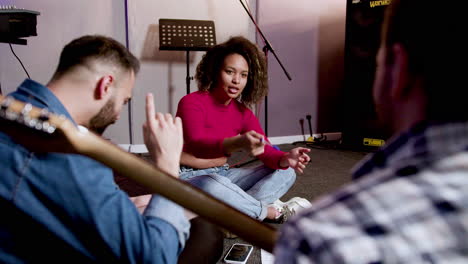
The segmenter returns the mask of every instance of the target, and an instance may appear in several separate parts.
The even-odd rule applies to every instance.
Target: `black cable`
[[[1,86],[1,81],[0,83],[0,95],[2,95],[3,94]]]
[[[10,48],[13,54],[17,59],[21,65],[29,79],[31,79],[29,74],[24,66],[22,62],[16,54],[13,49],[11,43],[9,43]]]
[[[131,148],[133,144],[133,124],[132,105],[132,100],[130,99],[128,103],[128,113],[129,133],[129,148],[128,152],[131,152]],[[127,50],[130,50],[128,22],[128,2],[129,1],[125,0],[124,4],[125,14],[125,38],[126,42],[125,42]]]

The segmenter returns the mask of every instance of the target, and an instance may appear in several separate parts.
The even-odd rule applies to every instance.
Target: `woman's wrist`
[[[242,148],[242,144],[240,143],[241,135],[231,137],[223,139],[223,146],[224,152],[227,156],[228,155]]]
[[[288,161],[290,153],[288,152],[286,152],[281,158],[278,163],[279,167],[282,168],[288,168],[289,166],[289,159]]]

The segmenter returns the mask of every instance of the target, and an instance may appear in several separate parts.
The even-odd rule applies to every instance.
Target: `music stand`
[[[159,19],[159,50],[171,50],[186,51],[187,74],[186,78],[187,94],[190,94],[190,79],[191,81],[189,66],[189,51],[205,51],[216,45],[216,38],[214,21],[202,20],[169,19]]]

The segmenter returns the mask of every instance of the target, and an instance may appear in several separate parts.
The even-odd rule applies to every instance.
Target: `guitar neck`
[[[8,134],[17,142],[34,151],[49,152],[75,153],[84,155],[96,160],[111,168],[121,175],[130,178],[144,186],[153,193],[157,193],[178,204],[213,223],[230,231],[250,242],[272,253],[276,237],[276,230],[271,227],[256,220],[188,183],[159,170],[150,163],[130,153],[126,152],[117,146],[91,132],[79,131],[68,119],[47,113],[42,110],[11,99],[6,100],[0,95],[1,108],[0,113],[0,130]],[[33,127],[29,123],[36,119],[36,123]],[[35,136],[40,140],[34,140]]]

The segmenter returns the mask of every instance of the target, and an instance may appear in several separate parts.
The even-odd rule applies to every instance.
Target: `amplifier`
[[[0,6],[0,42],[17,44],[21,44],[25,45],[28,42],[23,37],[37,36],[36,26],[37,24],[37,16],[41,13],[34,11],[23,9],[19,9],[14,6]]]

